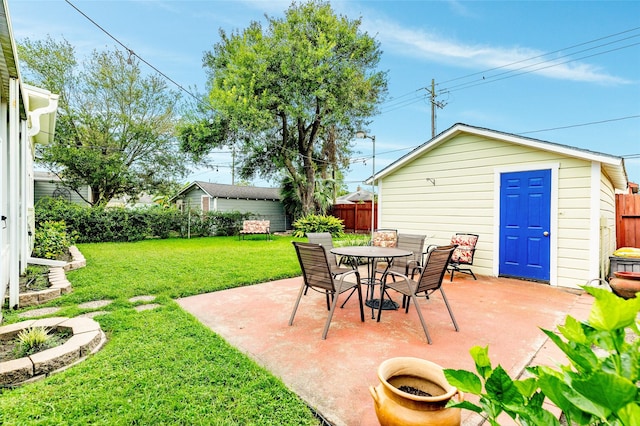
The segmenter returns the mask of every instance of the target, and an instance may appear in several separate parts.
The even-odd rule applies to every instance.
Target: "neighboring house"
[[[6,0],[0,0],[0,44],[2,48],[0,55],[0,300],[4,300],[8,289],[10,307],[18,306],[19,276],[26,269],[27,261],[33,249],[34,214],[33,209],[33,171],[34,143],[51,143],[54,133],[58,96],[42,89],[26,85],[21,82],[17,53]],[[0,322],[3,315],[0,309]]]
[[[480,234],[473,268],[476,273],[492,276],[509,276],[546,282],[554,286],[577,287],[592,279],[606,276],[609,256],[615,249],[615,191],[627,191],[627,178],[623,158],[463,124],[456,124],[375,174],[379,200],[379,226],[396,229],[405,232],[433,235],[426,244],[446,244],[456,231]]]
[[[197,181],[186,186],[175,196],[171,198],[170,202],[175,202],[180,209],[198,209],[204,212],[210,211],[223,212],[239,211],[244,213],[249,212],[254,213],[258,219],[270,220],[271,232],[279,232],[287,230],[289,225],[281,199],[279,188],[269,188],[220,184]]]
[[[34,178],[34,199],[35,203],[44,198],[61,198],[74,203],[84,206],[88,206],[91,205],[87,201],[91,200],[92,196],[90,188],[88,185],[83,185],[78,192],[64,185],[58,176],[50,172],[40,171],[35,171]],[[79,191],[82,195],[82,198],[78,193]]]
[[[370,203],[372,196],[372,192],[362,189],[358,186],[356,191],[336,198],[335,204],[349,204],[360,203],[365,202]]]

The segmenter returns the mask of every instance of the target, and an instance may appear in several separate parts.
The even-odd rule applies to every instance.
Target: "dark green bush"
[[[242,226],[242,221],[253,217],[254,213],[228,212],[202,212],[198,210],[182,212],[177,209],[159,206],[131,209],[119,207],[85,207],[59,199],[47,198],[39,201],[35,209],[36,229],[41,224],[50,221],[64,221],[67,233],[74,236],[77,242],[83,243],[94,242],[116,242],[137,241],[152,237],[167,238],[174,234],[184,238],[189,237],[221,235],[235,235]]]
[[[49,259],[60,259],[67,251],[69,247],[73,243],[67,232],[66,226],[64,221],[46,221],[36,226],[35,232],[33,256],[35,257]]]
[[[295,237],[304,237],[309,232],[330,232],[333,237],[341,237],[344,232],[344,225],[342,220],[332,216],[310,214],[295,221],[292,226],[294,230],[293,235]]]

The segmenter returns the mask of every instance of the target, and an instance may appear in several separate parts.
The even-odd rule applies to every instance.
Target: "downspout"
[[[20,193],[18,237],[18,243],[19,251],[18,255],[19,261],[18,265],[19,269],[19,275],[22,275],[26,270],[27,264],[27,260],[30,254],[28,251],[29,240],[28,229],[28,180],[30,176],[29,174],[27,161],[28,149],[28,141],[26,129],[26,120],[20,120],[19,125],[18,139],[20,139],[19,150],[19,172],[20,186],[19,184]]]
[[[19,175],[20,169],[18,162],[10,160],[17,158],[19,154],[18,150],[19,138],[19,81],[15,78],[9,78],[9,116],[8,135],[9,153],[9,174],[8,178],[9,188],[9,210],[7,222],[9,231],[9,308],[17,308],[19,303],[19,241],[18,237],[19,211],[19,187],[20,179]]]

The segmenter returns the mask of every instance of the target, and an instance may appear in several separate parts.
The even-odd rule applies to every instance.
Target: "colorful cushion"
[[[451,258],[451,262],[456,263],[471,264],[473,260],[473,254],[478,238],[477,236],[473,235],[454,235],[451,240],[451,245],[455,244],[459,246],[454,250]]]
[[[375,231],[373,237],[372,245],[380,247],[389,247],[394,248],[397,244],[397,233],[394,231]]]

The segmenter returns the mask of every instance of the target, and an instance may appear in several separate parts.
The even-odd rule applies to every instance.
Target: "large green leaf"
[[[596,368],[598,364],[598,360],[596,356],[593,352],[590,347],[570,342],[565,342],[556,334],[548,330],[543,330],[544,333],[555,343],[558,348],[562,350],[577,368],[583,371],[591,371]]]
[[[574,318],[570,316],[566,316],[565,323],[563,326],[559,326],[558,329],[566,339],[577,343],[584,344],[588,344],[588,339],[584,331],[582,324]]]
[[[499,364],[493,371],[489,378],[486,380],[485,387],[487,393],[490,398],[501,403],[504,406],[519,406],[523,405],[524,399],[522,395],[514,384],[513,381],[502,367]]]
[[[538,383],[543,393],[559,408],[570,418],[578,424],[587,424],[591,416],[580,409],[568,398],[568,395],[575,392],[565,383],[559,373],[547,367],[541,366],[538,370],[539,375],[538,379]]]
[[[572,381],[573,388],[582,395],[594,403],[614,412],[620,409],[629,403],[634,401],[638,393],[638,389],[634,383],[622,377],[616,375],[603,372],[598,372],[585,379],[576,379]]]
[[[582,287],[595,298],[588,320],[589,324],[595,328],[601,330],[612,330],[629,326],[635,322],[638,311],[640,311],[640,298],[634,298],[625,300],[606,290],[587,286]]]
[[[491,374],[492,369],[490,359],[488,353],[488,346],[483,347],[479,346],[475,346],[470,349],[470,353],[475,363],[478,374],[486,380]]]
[[[444,373],[447,380],[451,385],[459,389],[460,391],[476,395],[480,395],[482,391],[482,383],[479,377],[473,373],[465,370],[444,369]]]
[[[638,419],[640,419],[640,406],[637,402],[633,402],[626,405],[616,412],[616,415],[620,420],[624,426],[638,426]]]

